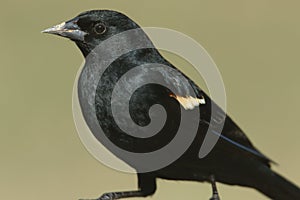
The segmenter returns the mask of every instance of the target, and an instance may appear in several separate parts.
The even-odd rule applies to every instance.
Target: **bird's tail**
[[[268,167],[264,167],[263,169],[262,176],[260,177],[262,181],[259,181],[258,185],[253,186],[261,192],[272,199],[277,200],[300,200],[300,188],[280,175],[273,171]]]

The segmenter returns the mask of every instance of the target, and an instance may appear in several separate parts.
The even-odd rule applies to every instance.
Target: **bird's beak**
[[[84,41],[84,37],[87,33],[81,30],[80,29],[78,25],[72,20],[73,21],[64,22],[60,24],[44,30],[41,32],[44,33],[53,34],[68,38],[72,40],[83,41]]]

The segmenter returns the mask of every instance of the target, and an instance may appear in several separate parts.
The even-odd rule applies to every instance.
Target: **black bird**
[[[43,32],[57,35],[68,38],[75,42],[85,57],[86,61],[78,82],[78,94],[83,115],[88,125],[97,139],[105,144],[105,140],[96,130],[95,126],[100,126],[108,139],[119,147],[128,151],[138,153],[152,152],[166,145],[175,137],[179,127],[181,114],[195,110],[200,112],[196,136],[187,149],[178,159],[161,169],[145,171],[139,168],[141,163],[136,163],[106,146],[110,150],[127,163],[137,169],[138,183],[139,190],[135,191],[104,193],[98,200],[118,199],[132,197],[144,197],[154,194],[156,187],[156,178],[191,181],[208,182],[212,184],[213,192],[212,199],[217,200],[219,197],[215,183],[219,182],[231,185],[236,185],[254,188],[270,198],[278,200],[300,199],[300,189],[295,185],[272,170],[270,166],[272,161],[257,150],[239,127],[225,114],[219,120],[212,115],[212,107],[216,105],[197,85],[163,57],[153,45],[148,37],[135,22],[122,13],[109,10],[93,10],[85,12],[66,22],[48,29]],[[154,136],[142,138],[125,133],[118,125],[114,118],[112,108],[112,98],[114,87],[125,73],[139,66],[143,66],[139,73],[132,75],[130,80],[123,80],[121,87],[117,96],[121,98],[130,93],[128,87],[142,82],[146,79],[151,82],[136,89],[130,98],[129,105],[130,116],[136,124],[143,127],[151,123],[149,112],[150,107],[156,104],[162,105],[166,112],[166,120],[162,129]],[[206,157],[200,159],[198,154],[209,126],[218,126],[218,120],[225,124],[213,149]],[[147,47],[128,51],[122,55],[115,58],[119,49],[133,44],[137,45],[142,44]],[[134,32],[129,36],[122,36],[112,39],[117,35],[130,30]],[[173,90],[160,84],[154,84],[158,81],[168,83]],[[105,69],[101,69],[99,62],[105,63],[107,61],[109,66]],[[157,63],[168,67],[163,70],[157,70]],[[100,77],[96,77],[96,71],[104,70]],[[92,114],[96,114],[97,124],[93,123]],[[155,76],[147,75],[152,69],[156,72]],[[104,46],[99,51],[95,50],[99,44]],[[118,108],[122,109],[126,106],[119,102]],[[223,113],[221,109],[217,106],[218,112]],[[111,58],[112,62],[102,59]],[[152,118],[159,115],[154,112]]]

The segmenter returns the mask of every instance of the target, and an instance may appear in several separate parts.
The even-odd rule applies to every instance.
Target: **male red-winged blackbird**
[[[116,50],[132,43],[144,43],[148,48],[135,49],[114,59],[100,77],[95,77],[98,64],[92,62],[106,62],[100,59],[87,59],[90,55],[99,53],[93,50],[112,37],[129,30],[139,29],[138,25],[126,16],[116,11],[104,10],[95,10],[85,12],[66,22],[43,31],[69,38],[77,44],[86,59],[86,62],[78,83],[78,92],[80,103],[85,120],[98,140],[103,141],[93,127],[97,125],[92,122],[92,110],[95,110],[98,125],[100,125],[107,138],[119,147],[131,152],[142,153],[154,151],[162,147],[175,137],[178,127],[182,110],[200,110],[199,122],[196,136],[187,150],[178,159],[167,166],[153,171],[145,172],[138,170],[138,191],[104,193],[98,200],[117,199],[131,197],[143,197],[154,194],[156,187],[156,178],[175,180],[204,181],[211,183],[213,188],[213,200],[219,199],[215,183],[216,181],[232,185],[239,185],[254,188],[272,199],[283,200],[300,199],[300,189],[284,178],[271,170],[270,165],[271,161],[257,150],[238,126],[228,116],[224,115],[224,127],[216,144],[211,152],[205,157],[200,159],[198,155],[200,147],[210,124],[221,119],[214,119],[211,108],[215,103],[192,81],[160,55],[144,32],[140,30],[132,33],[131,37],[120,37],[112,45],[117,45]],[[167,118],[164,126],[157,135],[146,138],[140,138],[127,134],[119,128],[114,118],[111,108],[114,87],[124,74],[138,66],[143,66],[142,70],[131,79],[135,81],[141,81],[148,78],[152,82],[138,88],[131,97],[129,104],[130,116],[135,123],[141,126],[145,126],[150,123],[149,110],[152,105],[159,104],[163,106],[167,114]],[[170,71],[166,70],[157,70],[158,76],[148,76],[149,70],[158,69],[152,66],[156,64],[160,64],[169,67]],[[116,52],[103,49],[99,52],[109,58],[114,58]],[[155,84],[159,75],[159,81],[167,82],[175,87],[174,91],[159,84]],[[121,97],[129,92],[126,83],[132,83],[128,79],[124,86],[118,94]],[[115,152],[114,153],[134,168],[135,164]],[[186,84],[190,84],[194,93],[190,97]],[[177,82],[181,80],[180,75],[187,78],[188,82]]]

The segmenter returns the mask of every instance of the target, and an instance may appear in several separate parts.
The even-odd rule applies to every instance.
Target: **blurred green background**
[[[0,14],[0,54],[1,58],[0,87],[1,94],[0,103],[1,115],[0,138],[0,193],[1,199],[12,200],[18,199],[31,200],[37,199],[50,200],[72,200],[84,197],[96,197],[105,192],[131,189],[136,188],[136,177],[107,168],[94,159],[85,149],[79,139],[73,122],[71,105],[72,89],[76,73],[83,60],[79,51],[71,41],[39,33],[43,29],[73,17],[83,11],[91,9],[112,9],[124,12],[142,26],[150,26],[171,28],[191,36],[206,48],[218,66],[222,74],[227,91],[229,113],[244,130],[257,147],[280,165],[273,168],[300,185],[299,132],[300,107],[299,80],[300,65],[299,52],[300,38],[299,13],[300,1],[255,0],[249,1],[240,0],[210,1],[192,0],[188,1],[130,0],[112,0],[40,1],[36,0],[14,1],[1,1]],[[158,190],[153,197],[147,198],[157,200],[208,199],[211,195],[210,184],[190,182],[175,182],[158,180]],[[222,200],[239,200],[268,199],[251,189],[218,184]],[[188,74],[188,69],[183,69]]]

